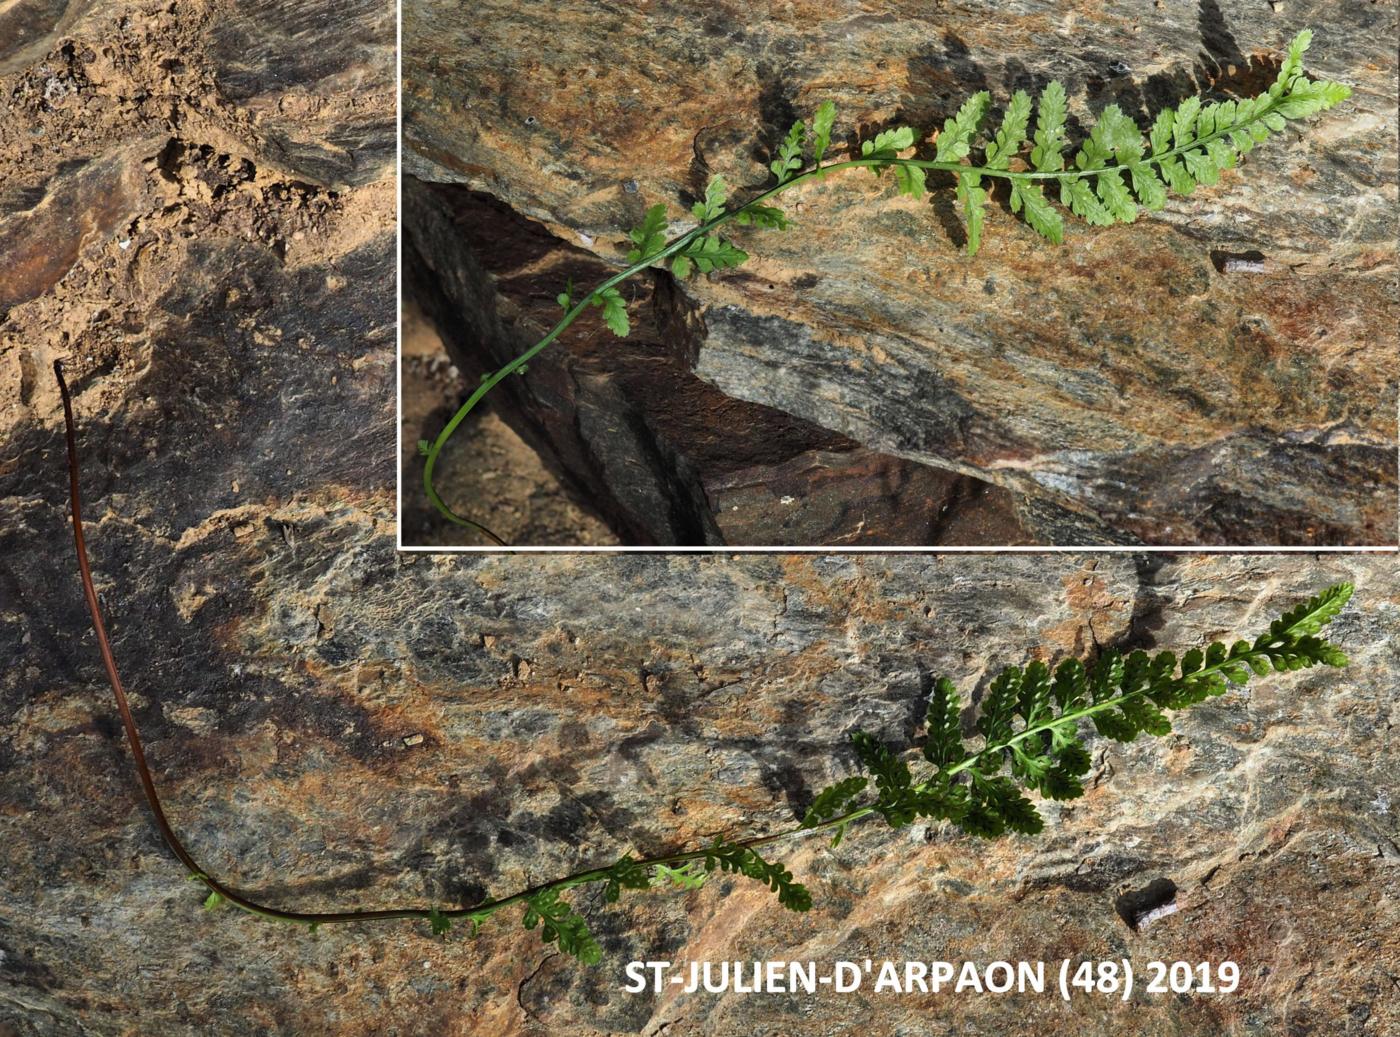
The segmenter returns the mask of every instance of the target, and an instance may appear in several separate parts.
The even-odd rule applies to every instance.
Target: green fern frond
[[[526,898],[522,923],[527,930],[540,929],[542,940],[546,943],[555,943],[561,951],[574,957],[587,964],[595,964],[602,960],[602,951],[584,921],[560,895],[559,887],[548,887]]]
[[[672,269],[679,277],[688,274],[690,265],[703,274],[716,270],[737,267],[747,260],[748,254],[720,235],[709,235],[694,240],[673,260]],[[683,261],[685,266],[677,270],[678,261]]]
[[[850,802],[866,788],[868,781],[864,776],[854,776],[843,780],[823,790],[814,800],[804,816],[802,827],[811,828],[819,826],[847,809]]]
[[[629,232],[629,237],[635,246],[627,254],[627,261],[632,264],[655,255],[665,248],[665,231],[667,226],[666,205],[658,203],[647,210],[642,223],[636,228]],[[572,291],[567,289],[565,294],[558,300],[566,309],[571,305]]]
[[[989,685],[975,726],[981,745],[967,744],[954,718],[961,710],[952,683],[940,678],[930,699],[923,757],[935,766],[934,773],[919,778],[898,754],[864,731],[851,736],[862,765],[875,777],[875,798],[865,802],[847,779],[818,794],[817,801],[829,807],[839,798],[848,813],[825,811],[822,822],[838,823],[853,810],[867,810],[899,828],[917,816],[947,818],[968,835],[991,838],[1010,832],[1035,835],[1044,825],[1026,791],[1053,800],[1071,800],[1083,795],[1082,777],[1090,770],[1090,754],[1082,738],[1085,720],[1104,738],[1128,743],[1143,735],[1163,737],[1173,730],[1165,711],[1180,711],[1264,674],[1321,665],[1341,667],[1348,662],[1341,649],[1317,636],[1351,599],[1353,586],[1339,583],[1285,613],[1252,641],[1220,642],[1189,651],[1178,661],[1174,653],[1135,651],[1125,657],[1109,648],[1088,667],[1071,658],[1050,671],[1042,662],[1004,668]]]
[[[663,885],[668,884],[684,890],[696,890],[704,885],[708,877],[708,873],[700,869],[696,862],[689,862],[675,869],[663,863],[654,864],[653,885]]]
[[[779,184],[789,180],[802,166],[803,147],[806,134],[806,127],[803,121],[799,120],[794,123],[779,150],[777,158],[770,164],[770,168]]]
[[[809,133],[808,143],[811,150],[813,164],[819,167],[829,146],[837,108],[833,102],[827,100],[819,106],[814,114]]]
[[[692,214],[698,223],[705,223],[716,218],[725,211],[725,206],[728,196],[728,189],[721,175],[715,175],[707,185],[704,198],[692,205]]]
[[[989,92],[979,91],[966,100],[936,134],[933,159],[901,155],[926,136],[911,126],[888,127],[861,143],[856,155],[829,160],[837,109],[830,101],[819,105],[809,121],[795,121],[768,166],[774,182],[743,203],[730,205],[728,188],[720,177],[713,178],[691,212],[695,225],[667,242],[665,205],[648,208],[642,224],[629,233],[628,265],[578,302],[568,289],[557,298],[566,311],[552,330],[527,351],[485,379],[426,450],[423,479],[426,496],[447,520],[484,533],[484,527],[451,511],[433,487],[433,472],[443,445],[463,419],[494,386],[555,340],[587,305],[602,306],[607,327],[626,336],[631,324],[616,285],[644,269],[665,262],[678,279],[733,268],[747,261],[748,253],[719,232],[727,221],[751,231],[787,228],[787,216],[769,203],[778,194],[839,170],[865,168],[878,176],[892,169],[899,194],[918,200],[929,191],[929,172],[950,174],[966,230],[966,253],[976,255],[983,241],[991,185],[1004,181],[1010,207],[1036,234],[1054,244],[1063,242],[1067,216],[1102,227],[1136,221],[1142,211],[1163,209],[1170,194],[1191,195],[1198,186],[1219,184],[1220,176],[1292,120],[1308,117],[1343,102],[1351,93],[1346,84],[1308,79],[1302,67],[1311,33],[1305,30],[1291,41],[1275,82],[1260,96],[1204,104],[1194,96],[1158,113],[1146,133],[1116,105],[1109,105],[1089,122],[1087,135],[1067,165],[1067,92],[1057,81],[1047,84],[1036,100],[1032,133],[1030,95],[1018,90],[1008,99],[997,130],[985,139],[982,130],[993,101]]]
[[[438,909],[434,908],[429,911],[428,918],[432,934],[436,936],[445,936],[450,930],[453,923],[451,918],[446,916]]]
[[[626,855],[613,864],[607,871],[607,876],[604,887],[604,898],[608,903],[617,902],[623,889],[647,889],[653,883],[649,864]]]
[[[959,762],[965,758],[961,732],[961,699],[955,684],[946,677],[941,677],[934,683],[926,713],[925,724],[927,735],[923,750],[926,759],[940,768]]]
[[[775,892],[780,905],[790,910],[804,912],[811,908],[812,900],[809,892],[804,885],[796,881],[790,871],[782,863],[768,861],[752,847],[727,842],[718,839],[704,851],[703,859],[706,870],[737,873],[762,882]]]
[[[1064,86],[1056,81],[1050,81],[1042,91],[1038,101],[1036,118],[1037,126],[1030,158],[1033,169],[1042,172],[1057,172],[1064,168],[1063,152],[1068,143],[1065,131],[1067,115],[1067,96]]]
[[[604,323],[619,337],[626,337],[630,331],[630,324],[625,303],[616,287],[610,287],[594,294],[590,300],[592,305],[602,308]]]
[[[316,927],[322,923],[405,918],[426,919],[434,935],[445,935],[459,917],[475,930],[487,918],[508,907],[523,906],[522,925],[587,965],[601,961],[603,951],[583,918],[563,896],[570,889],[601,883],[604,903],[616,903],[624,891],[669,887],[694,892],[715,874],[732,874],[763,883],[783,908],[802,913],[812,908],[813,896],[784,863],[767,858],[758,848],[821,831],[832,832],[834,847],[851,826],[877,816],[897,829],[921,820],[946,823],[970,837],[1034,836],[1047,825],[1033,798],[1067,802],[1085,795],[1084,777],[1092,767],[1088,727],[1108,738],[1129,743],[1144,734],[1161,737],[1172,731],[1168,712],[1183,710],[1259,676],[1320,665],[1342,668],[1348,660],[1340,648],[1319,636],[1353,597],[1351,584],[1337,584],[1286,611],[1251,640],[1219,641],[1184,653],[1103,650],[1089,666],[1069,658],[1052,669],[1039,660],[1004,668],[989,682],[972,736],[962,734],[963,701],[952,681],[939,677],[929,693],[921,752],[904,755],[867,732],[855,731],[849,739],[861,768],[873,776],[849,775],[818,793],[799,825],[760,837],[732,839],[721,836],[700,849],[638,857],[627,854],[613,862],[467,908],[421,908],[305,914],[278,910],[217,890],[215,882],[191,864],[190,879],[210,887],[204,906],[212,910],[225,901],[255,915]]]
[[[737,212],[736,221],[740,226],[750,226],[782,230],[786,229],[792,224],[784,212],[780,209],[755,203],[751,203]]]

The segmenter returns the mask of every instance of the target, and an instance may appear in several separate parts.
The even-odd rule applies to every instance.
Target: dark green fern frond
[[[790,910],[804,912],[811,908],[812,900],[809,892],[804,885],[796,881],[790,871],[782,863],[768,861],[752,847],[717,840],[704,851],[703,858],[705,870],[737,873],[762,882],[775,892],[780,905]]]
[[[1038,660],[1002,669],[989,683],[981,702],[973,736],[962,732],[963,699],[950,679],[938,678],[930,692],[921,751],[908,757],[865,731],[855,731],[849,739],[863,774],[848,776],[818,792],[798,827],[750,841],[718,838],[704,849],[650,858],[625,856],[609,867],[576,875],[524,897],[526,927],[540,926],[545,940],[589,963],[602,954],[583,921],[559,896],[567,887],[601,881],[605,902],[616,902],[624,891],[666,885],[688,890],[698,888],[710,874],[729,873],[764,883],[786,909],[806,912],[812,905],[811,893],[784,864],[762,856],[759,846],[815,830],[831,830],[835,847],[853,824],[876,815],[896,829],[920,821],[947,821],[968,836],[1038,835],[1046,825],[1033,797],[1059,802],[1084,796],[1083,778],[1091,771],[1090,734],[1128,743],[1143,735],[1163,736],[1171,732],[1170,711],[1180,711],[1264,674],[1318,665],[1345,666],[1342,650],[1318,636],[1350,600],[1352,585],[1338,584],[1287,611],[1252,640],[1217,642],[1184,654],[1102,651],[1089,666],[1070,658],[1052,668]]]
[[[523,924],[526,929],[540,928],[542,940],[547,943],[555,943],[561,951],[574,957],[587,964],[595,964],[602,959],[602,951],[583,920],[561,896],[559,887],[547,887],[526,899]]]
[[[1035,835],[1044,825],[1027,792],[1052,800],[1072,800],[1084,794],[1082,779],[1092,763],[1084,738],[1086,721],[1101,737],[1129,743],[1143,734],[1160,737],[1172,731],[1166,711],[1182,710],[1267,673],[1318,665],[1345,666],[1346,654],[1317,635],[1340,611],[1353,594],[1351,584],[1338,584],[1284,614],[1252,641],[1220,642],[1189,651],[1178,661],[1174,653],[1134,651],[1126,657],[1107,649],[1088,668],[1075,659],[1062,662],[1053,673],[1042,662],[1004,668],[990,683],[975,726],[980,745],[963,739],[957,719],[961,703],[950,681],[939,679],[930,698],[923,757],[935,766],[933,773],[918,777],[899,754],[866,732],[851,736],[861,764],[876,780],[873,800],[848,778],[817,795],[821,816],[807,815],[810,822],[840,823],[842,816],[834,804],[879,815],[898,828],[918,817],[947,818],[969,835],[991,838],[1010,832]]]

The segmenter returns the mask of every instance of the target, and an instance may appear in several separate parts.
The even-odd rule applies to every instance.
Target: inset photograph
[[[630,546],[1377,545],[1397,540],[1396,10],[1380,4],[1261,11],[1243,0],[1159,5],[1078,15],[1059,4],[954,6],[929,17],[900,4],[863,5],[859,12],[785,5],[619,7],[590,1],[461,4],[406,0],[403,9],[403,289],[401,539],[403,546]]]

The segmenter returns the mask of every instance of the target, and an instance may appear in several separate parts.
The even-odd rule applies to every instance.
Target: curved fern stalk
[[[704,848],[637,858],[631,856],[471,906],[445,909],[434,906],[306,912],[267,905],[208,873],[182,842],[163,810],[106,632],[87,553],[81,511],[76,435],[69,393],[58,361],[53,365],[64,408],[74,540],[81,582],[100,652],[148,806],[171,852],[205,890],[208,910],[227,904],[264,919],[304,924],[314,931],[319,925],[411,919],[426,921],[434,935],[444,935],[460,920],[474,932],[487,919],[508,908],[520,908],[522,925],[586,964],[601,961],[603,951],[564,894],[581,886],[601,885],[605,902],[617,902],[623,891],[662,887],[695,890],[715,873],[731,873],[758,881],[773,891],[780,906],[800,913],[812,907],[812,895],[785,865],[760,853],[763,846],[828,831],[836,847],[850,826],[877,816],[897,828],[921,818],[946,821],[969,835],[991,838],[1010,832],[1038,834],[1045,822],[1023,790],[1060,800],[1080,797],[1091,760],[1083,739],[1086,721],[1107,738],[1130,742],[1142,733],[1161,736],[1172,730],[1166,711],[1181,710],[1269,672],[1348,664],[1342,649],[1318,636],[1352,597],[1351,584],[1337,584],[1283,614],[1253,640],[1189,650],[1179,661],[1171,652],[1104,652],[1088,667],[1070,658],[1052,670],[1040,662],[1006,668],[992,681],[976,722],[977,736],[970,742],[962,736],[963,703],[952,681],[937,680],[927,708],[921,756],[933,768],[917,774],[900,754],[866,732],[854,731],[850,741],[865,774],[849,776],[818,793],[800,824],[765,836],[738,839],[718,838]]]
[[[822,103],[809,123],[795,122],[770,166],[774,182],[746,203],[730,204],[728,185],[716,175],[691,211],[695,225],[668,240],[667,206],[657,203],[631,233],[626,267],[577,298],[571,284],[556,298],[565,312],[544,337],[501,369],[486,375],[433,441],[419,440],[425,495],[449,522],[504,542],[482,524],[455,513],[434,487],[434,471],[443,448],[468,415],[497,384],[525,367],[589,308],[599,308],[608,327],[621,338],[630,332],[629,314],[617,286],[646,268],[667,267],[678,279],[742,265],[749,255],[720,231],[727,224],[754,229],[787,229],[790,218],[769,201],[792,188],[838,171],[865,167],[877,176],[891,169],[899,193],[917,199],[927,192],[927,171],[952,174],[966,227],[966,253],[974,256],[982,242],[989,181],[1006,181],[1010,206],[1035,232],[1054,244],[1062,243],[1066,212],[1096,226],[1135,221],[1141,209],[1162,209],[1169,191],[1189,196],[1198,184],[1215,185],[1222,173],[1290,120],[1314,115],[1350,97],[1348,85],[1307,79],[1301,62],[1313,34],[1305,29],[1291,42],[1275,82],[1258,97],[1205,104],[1195,97],[1159,113],[1146,136],[1115,104],[1105,108],[1069,164],[1066,159],[1067,96],[1060,82],[1048,83],[1034,104],[1035,131],[1029,136],[1033,104],[1025,90],[1013,93],[998,128],[979,145],[992,97],[985,91],[972,95],[936,134],[933,160],[901,156],[926,136],[907,126],[886,129],[861,144],[858,155],[826,162],[837,111],[831,102]],[[1047,196],[1046,187],[1057,187],[1060,209]],[[981,164],[973,163],[974,150],[982,150]]]

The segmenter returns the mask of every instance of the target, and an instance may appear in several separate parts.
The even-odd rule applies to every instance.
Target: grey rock
[[[1317,31],[1308,71],[1354,85],[1346,105],[1262,147],[1223,182],[1124,228],[1075,228],[1056,250],[994,205],[982,254],[965,258],[946,184],[918,204],[853,173],[800,189],[789,199],[795,230],[739,235],[755,259],[749,268],[687,282],[682,291],[705,327],[692,352],[693,371],[728,397],[761,405],[853,441],[871,451],[989,482],[1027,500],[1048,502],[1081,521],[1059,523],[1054,543],[1381,544],[1396,537],[1395,243],[1397,236],[1394,9],[1364,4],[1264,15],[1247,0],[1178,5],[1126,0],[1075,13],[1047,2],[926,7],[884,2],[849,10],[809,4],[759,15],[723,4],[700,17],[689,4],[655,3],[642,12],[591,3],[486,3],[466,12],[441,0],[415,0],[405,6],[405,167],[417,178],[478,190],[615,265],[628,247],[623,234],[657,200],[677,218],[715,172],[742,193],[765,184],[766,159],[791,122],[828,98],[839,103],[842,135],[902,121],[932,131],[967,94],[986,87],[998,99],[1056,76],[1068,84],[1076,119],[1116,102],[1139,120],[1192,94],[1256,94],[1273,78],[1279,49],[1307,23]],[[1263,273],[1227,273],[1221,256],[1262,255]],[[488,233],[469,243],[482,254],[507,245]],[[724,426],[733,451],[747,447],[744,428]],[[489,343],[467,343],[461,350],[496,357]]]

